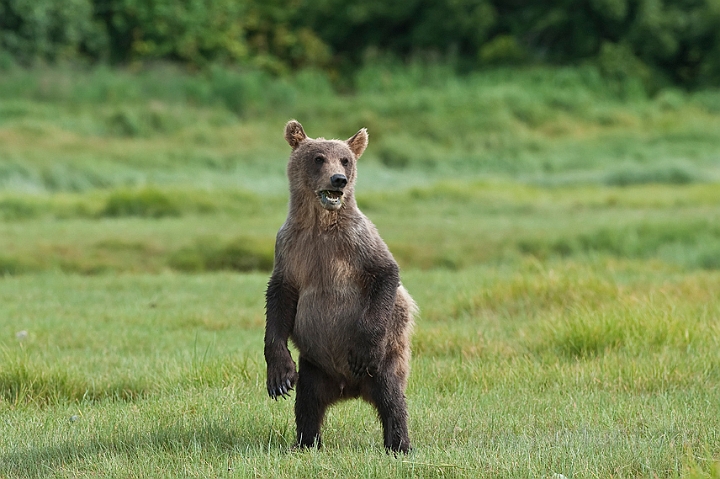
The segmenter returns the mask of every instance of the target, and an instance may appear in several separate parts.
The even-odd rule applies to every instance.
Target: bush
[[[31,202],[25,201],[15,198],[8,198],[0,200],[0,220],[13,220],[33,218],[39,215],[40,211],[39,205]]]
[[[243,237],[239,237],[223,245],[218,239],[208,238],[197,241],[194,245],[183,248],[171,255],[168,262],[172,268],[186,272],[216,271],[227,270],[242,272],[255,271],[269,271],[273,268],[274,257],[272,241],[264,241]]]
[[[7,257],[0,255],[0,276],[9,275],[14,275],[24,273],[33,270],[33,266],[21,260],[15,258]]]
[[[0,0],[0,51],[4,50],[10,53],[16,59],[26,64],[38,61],[54,61],[72,59],[82,54],[87,54],[95,58],[101,58],[107,50],[107,38],[104,28],[93,20],[93,0]]]
[[[611,186],[627,186],[652,183],[682,185],[703,181],[702,174],[695,169],[684,165],[660,165],[647,167],[635,166],[631,166],[618,169],[607,174],[605,178],[604,183]]]
[[[139,190],[130,190],[116,191],[110,195],[104,208],[100,213],[100,216],[113,217],[133,216],[157,218],[171,216],[181,216],[181,208],[174,200],[164,193],[151,187]]]
[[[484,65],[516,63],[559,63],[598,62],[608,77],[627,88],[627,75],[640,82],[653,93],[670,81],[688,87],[720,85],[720,11],[715,0],[565,0],[554,2],[483,0],[407,0],[403,2],[368,0],[348,6],[347,1],[331,0],[285,2],[275,0],[0,0],[0,71],[15,62],[3,58],[3,50],[25,64],[41,61],[85,59],[126,63],[161,60],[179,62],[196,70],[215,63],[249,66],[278,75],[308,67],[323,68],[343,84],[362,63],[386,55],[406,61],[414,58],[448,61],[463,72]]]
[[[103,21],[110,38],[110,48],[113,59],[124,61],[135,59],[172,59],[194,64],[202,64],[210,60],[222,59],[235,61],[244,59],[248,53],[248,46],[243,35],[244,27],[243,17],[247,14],[247,2],[239,2],[230,0],[200,1],[153,0],[95,0],[97,16]]]

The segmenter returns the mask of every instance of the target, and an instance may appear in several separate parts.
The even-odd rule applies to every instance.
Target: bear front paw
[[[289,392],[293,389],[297,382],[298,374],[296,371],[294,362],[291,360],[282,364],[268,365],[267,380],[267,390],[270,397],[275,400],[279,397],[285,398],[289,396]]]

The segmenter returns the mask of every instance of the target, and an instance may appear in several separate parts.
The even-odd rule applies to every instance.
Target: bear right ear
[[[295,120],[291,120],[286,124],[285,131],[285,138],[288,143],[292,148],[294,150],[305,140],[308,138],[304,131],[302,126],[299,122]]]

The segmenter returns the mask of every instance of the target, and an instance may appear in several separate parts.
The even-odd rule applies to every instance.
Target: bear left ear
[[[346,141],[349,147],[356,157],[357,159],[362,155],[366,148],[368,144],[368,134],[366,128],[362,128],[352,137]]]

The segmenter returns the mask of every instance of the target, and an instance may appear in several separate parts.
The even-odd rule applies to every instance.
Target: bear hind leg
[[[327,407],[339,399],[341,392],[339,384],[314,365],[300,357],[299,362],[299,376],[296,388],[295,412],[297,429],[297,439],[296,448],[321,447],[321,428]]]
[[[404,393],[404,379],[397,374],[386,370],[376,375],[373,379],[370,394],[372,401],[378,412],[382,423],[384,435],[384,445],[387,450],[394,452],[408,453],[411,448],[407,423],[408,419],[406,399]]]

